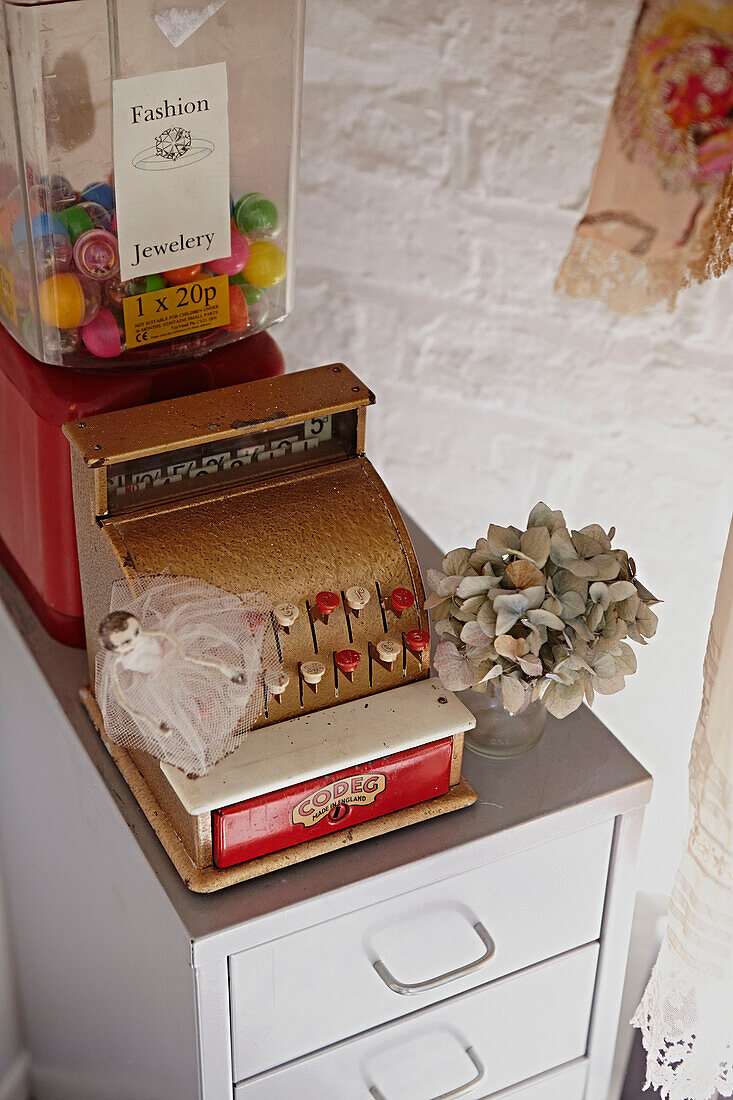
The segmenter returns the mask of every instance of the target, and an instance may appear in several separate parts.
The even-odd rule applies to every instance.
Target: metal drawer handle
[[[440,1095],[433,1098],[433,1100],[453,1100],[470,1092],[479,1083],[485,1078],[485,1068],[475,1051],[473,1047],[468,1047],[465,1052],[468,1056],[476,1069],[476,1075],[468,1082],[449,1092]],[[370,1094],[374,1100],[386,1100],[384,1094],[374,1085],[370,1090]]]
[[[402,983],[396,979],[379,957],[373,964],[375,970],[385,984],[394,992],[403,995],[413,995],[432,990],[470,974],[481,968],[493,958],[497,947],[491,936],[481,922],[477,922],[473,927],[479,937],[485,946],[486,950],[478,959],[464,966],[418,983]]]

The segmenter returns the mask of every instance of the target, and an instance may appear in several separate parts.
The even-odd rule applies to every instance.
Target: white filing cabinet
[[[12,938],[19,965],[21,1003],[36,1100],[428,1100],[460,1096],[476,1100],[607,1100],[633,902],[635,854],[651,781],[646,771],[586,709],[549,726],[538,747],[516,761],[493,762],[466,752],[465,773],[480,797],[474,806],[212,895],[187,892],[76,700],[86,672],[83,655],[49,640],[10,581],[0,575],[0,840]],[[424,564],[432,564],[438,553],[418,531],[413,535]]]

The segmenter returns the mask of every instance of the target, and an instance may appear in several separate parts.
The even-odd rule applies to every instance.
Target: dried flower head
[[[624,550],[611,548],[615,532],[595,524],[570,532],[561,513],[540,502],[530,511],[526,530],[490,525],[486,538],[479,539],[473,549],[457,548],[444,557],[441,570],[430,570],[427,577],[432,591],[424,604],[433,614],[433,630],[442,637],[434,656],[434,669],[447,689],[485,691],[490,683],[500,692],[505,708],[514,714],[527,702],[540,699],[554,717],[564,718],[585,700],[591,705],[596,694],[613,694],[625,687],[625,677],[636,671],[636,657],[626,638],[643,645],[656,633],[657,617],[650,607],[657,602],[636,582],[634,562]]]

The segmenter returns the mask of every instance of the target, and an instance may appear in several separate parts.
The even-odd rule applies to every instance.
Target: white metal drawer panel
[[[594,940],[599,937],[613,825],[612,820],[406,894],[342,916],[231,956],[230,969],[235,1080],[242,1080],[440,1000]],[[395,993],[382,966],[400,983],[418,983],[458,970],[464,974],[418,993]],[[472,962],[489,956],[482,966],[465,973]]]
[[[481,1100],[583,1100],[588,1070],[587,1059],[579,1059],[568,1065],[559,1067],[532,1079],[490,1096],[486,1096]]]
[[[585,1054],[598,950],[597,945],[591,945],[465,994],[354,1039],[239,1085],[235,1092],[236,1100],[425,1100],[456,1092],[467,1100],[479,1100]],[[473,1080],[468,1092],[460,1090]]]

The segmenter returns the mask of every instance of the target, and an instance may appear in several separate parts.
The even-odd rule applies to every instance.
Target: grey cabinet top
[[[192,941],[219,935],[234,927],[284,913],[292,907],[314,901],[323,920],[331,900],[338,910],[346,886],[361,905],[490,860],[645,805],[651,795],[650,775],[585,706],[562,722],[550,718],[543,738],[535,749],[517,760],[492,761],[465,751],[463,773],[479,794],[477,803],[469,808],[360,843],[212,895],[196,895],[186,890],[79,702],[78,691],[88,680],[85,652],[61,645],[50,639],[5,571],[0,568],[0,596],[68,721],[48,734],[56,737],[60,727],[77,740],[100,777],[145,860],[149,864]],[[441,553],[418,528],[409,525],[423,569],[438,563]],[[463,698],[471,706],[471,692]]]

